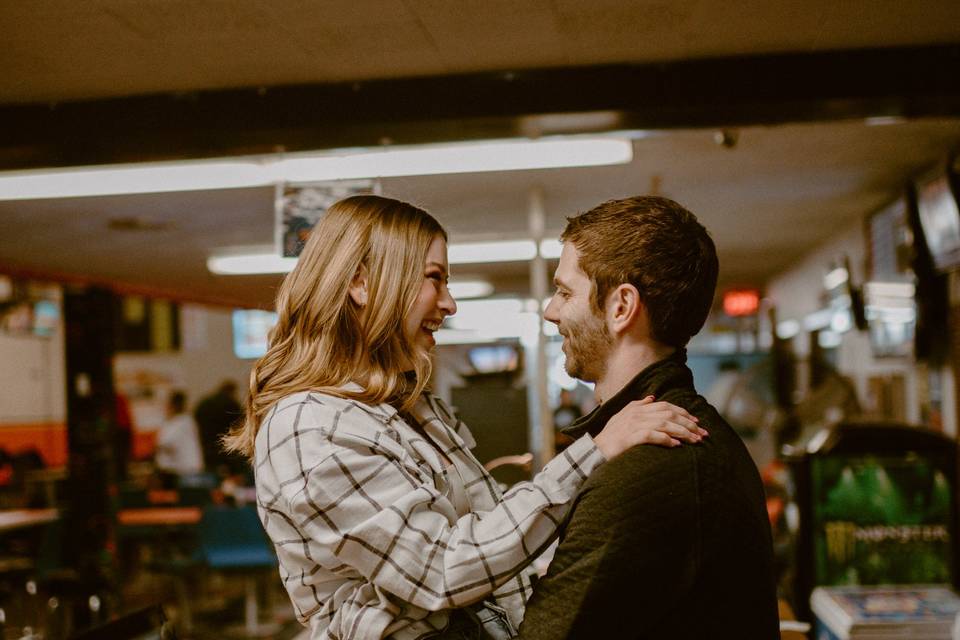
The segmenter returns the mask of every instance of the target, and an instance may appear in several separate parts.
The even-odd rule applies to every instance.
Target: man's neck
[[[627,385],[636,375],[649,366],[672,355],[677,350],[673,347],[655,343],[645,343],[619,344],[609,354],[606,370],[602,378],[596,382],[594,393],[597,401],[601,403],[612,397]]]

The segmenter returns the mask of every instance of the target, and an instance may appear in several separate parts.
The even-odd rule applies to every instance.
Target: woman
[[[469,432],[444,403],[426,391],[435,332],[457,308],[447,288],[446,234],[432,216],[406,203],[375,196],[355,196],[334,204],[314,229],[297,264],[281,286],[269,349],[253,368],[245,423],[226,438],[227,446],[254,458],[259,515],[277,550],[281,576],[301,622],[310,626],[312,638],[421,638],[476,619],[477,603],[488,599],[484,613],[501,610],[515,627],[532,588],[525,567],[555,536],[567,504],[591,470],[636,443],[671,445],[700,440],[697,427],[683,410],[664,403],[627,407],[595,439],[585,436],[552,461],[532,481],[517,484],[503,495],[469,450],[474,444]]]

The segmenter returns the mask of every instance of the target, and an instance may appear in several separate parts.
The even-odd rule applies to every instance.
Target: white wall
[[[64,336],[62,323],[58,323],[53,336],[45,337],[32,335],[0,332],[0,424],[64,423],[66,419],[66,406]]]
[[[251,367],[254,361],[239,359],[233,353],[232,339],[231,310],[197,305],[184,304],[180,306],[181,334],[181,349],[175,352],[163,353],[122,353],[115,356],[114,365],[119,384],[140,373],[153,374],[159,379],[158,386],[162,394],[175,387],[186,391],[191,409],[204,396],[215,390],[223,380],[229,379],[237,383],[241,398],[245,395]]]

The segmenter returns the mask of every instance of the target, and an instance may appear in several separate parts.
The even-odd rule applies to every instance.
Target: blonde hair
[[[270,407],[283,397],[309,389],[370,404],[388,402],[403,410],[409,409],[426,386],[432,369],[429,355],[413,345],[403,332],[403,321],[420,291],[428,248],[436,237],[447,238],[442,226],[425,211],[404,202],[378,196],[366,195],[347,198],[332,205],[313,229],[296,266],[284,280],[277,297],[277,323],[270,332],[268,352],[256,362],[251,373],[245,420],[223,438],[224,448],[253,458],[255,439],[261,423]],[[356,275],[365,271],[367,279],[367,303],[361,307],[348,293]],[[403,372],[400,363],[412,363],[412,381]],[[342,388],[352,381],[362,388],[354,391]]]

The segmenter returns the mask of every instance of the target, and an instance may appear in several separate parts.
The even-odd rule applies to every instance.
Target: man
[[[249,466],[242,457],[227,452],[222,449],[220,439],[243,414],[243,410],[236,398],[237,386],[232,380],[224,380],[214,393],[200,400],[194,412],[194,416],[199,427],[206,463],[209,468],[223,475],[243,474]]]
[[[712,303],[719,265],[711,237],[690,212],[671,200],[658,197],[637,197],[605,203],[570,220],[561,238],[565,242],[555,280],[557,290],[544,315],[560,329],[569,374],[594,383],[600,405],[566,430],[571,436],[599,433],[606,421],[630,401],[651,395],[687,409],[710,434],[702,443],[671,448],[636,447],[600,467],[584,485],[571,510],[556,555],[530,601],[519,635],[524,640],[572,638],[631,638],[676,640],[699,638],[771,639],[779,637],[772,545],[760,477],[742,442],[715,410],[696,392],[686,363],[685,344],[702,328]]]
[[[197,426],[194,420],[186,411],[186,394],[178,390],[172,392],[168,402],[166,419],[158,431],[156,442],[155,464],[165,479],[164,484],[170,488],[176,487],[176,477],[203,472],[203,455]]]

